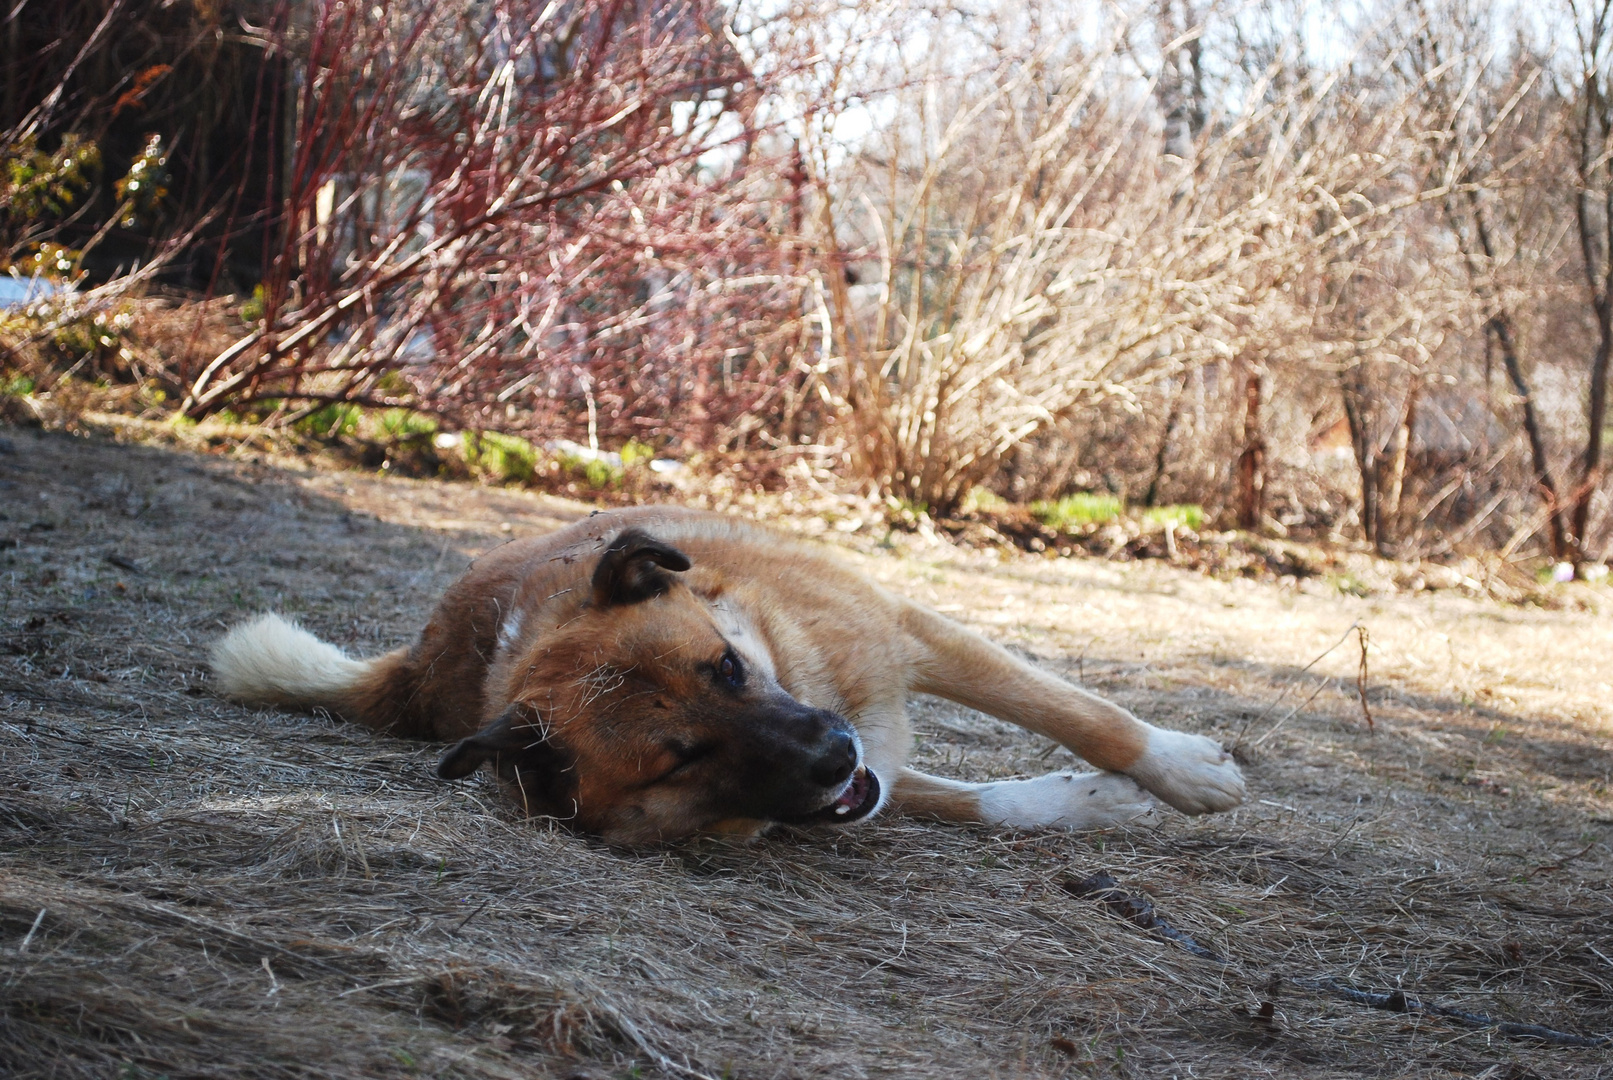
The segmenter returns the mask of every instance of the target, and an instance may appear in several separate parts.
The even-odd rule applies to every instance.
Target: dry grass
[[[1451,595],[1371,599],[1201,578],[1166,566],[960,553],[939,543],[847,551],[865,570],[1163,722],[1239,741],[1256,801],[1236,813],[1140,833],[1006,835],[890,819],[847,832],[785,832],[750,846],[705,841],[628,856],[506,814],[482,781],[450,787],[430,778],[435,748],[375,736],[323,718],[250,711],[212,698],[202,670],[207,642],[243,613],[274,607],[360,652],[406,640],[435,595],[479,550],[587,512],[560,500],[499,491],[319,472],[25,432],[7,432],[0,479],[0,1071],[10,1077],[694,1076],[1591,1077],[1613,1075],[1613,1051],[1540,1045],[1437,1021],[1365,1009],[1301,984],[1323,977],[1584,1034],[1613,1031],[1613,749],[1609,723],[1613,630],[1599,614],[1508,608]],[[1010,727],[936,701],[915,703],[921,763],[956,776],[1006,776],[1070,764],[1069,753]],[[1101,869],[1231,963],[1207,962],[1060,886]],[[1357,699],[1355,637],[1305,671],[1357,619],[1371,630],[1369,734]]]

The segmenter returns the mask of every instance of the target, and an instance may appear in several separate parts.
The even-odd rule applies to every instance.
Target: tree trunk
[[[1608,176],[1606,159],[1610,121],[1599,72],[1594,65],[1586,68],[1579,162],[1580,189],[1576,201],[1576,218],[1587,285],[1598,328],[1598,344],[1592,359],[1587,414],[1587,439],[1578,482],[1572,494],[1571,529],[1572,560],[1577,566],[1585,559],[1591,503],[1603,477],[1603,428],[1606,421],[1608,367],[1613,348],[1613,183]],[[1593,203],[1595,182],[1599,179],[1603,185],[1600,228]],[[1598,38],[1605,27],[1599,19],[1596,29]]]
[[[1180,417],[1183,398],[1186,390],[1187,379],[1185,376],[1173,395],[1162,435],[1155,456],[1153,473],[1147,491],[1144,502],[1150,508],[1159,505],[1160,488],[1165,476],[1170,445]]]
[[[1194,156],[1196,143],[1208,120],[1207,96],[1205,91],[1201,37],[1196,32],[1203,23],[1191,0],[1181,0],[1179,19],[1175,0],[1161,0],[1157,24],[1162,45],[1191,33],[1187,40],[1175,53],[1162,56],[1162,69],[1156,87],[1156,92],[1164,118],[1163,152],[1188,161]]]
[[[1591,503],[1603,479],[1603,432],[1606,419],[1608,369],[1610,352],[1613,348],[1613,327],[1605,315],[1599,319],[1601,338],[1593,360],[1587,420],[1589,427],[1579,483],[1574,491],[1571,526],[1576,564],[1587,557],[1586,546],[1589,536]]]
[[[1378,454],[1371,437],[1369,418],[1363,410],[1363,402],[1367,397],[1358,365],[1341,380],[1340,391],[1361,487],[1360,523],[1363,537],[1367,542],[1376,545],[1379,534],[1380,516],[1380,500]]]
[[[1259,527],[1263,514],[1264,463],[1266,446],[1261,425],[1261,404],[1263,381],[1260,369],[1254,367],[1248,374],[1245,385],[1245,405],[1242,446],[1237,468],[1237,520],[1240,528],[1253,530]]]
[[[6,65],[6,93],[4,121],[0,125],[0,130],[10,131],[20,125],[22,111],[19,87],[21,68],[21,10],[24,0],[13,0],[5,6],[9,9],[6,21],[8,38],[7,53],[14,59]]]
[[[1380,556],[1394,557],[1396,545],[1400,538],[1400,524],[1402,500],[1412,433],[1415,423],[1419,386],[1414,382],[1409,387],[1388,460],[1379,462],[1386,474],[1377,487],[1382,493],[1379,505],[1376,537],[1373,542]]]
[[[1504,368],[1521,405],[1523,425],[1530,445],[1536,483],[1547,506],[1549,531],[1554,559],[1577,562],[1577,549],[1564,513],[1564,501],[1553,471],[1534,399],[1522,369],[1511,312],[1480,275],[1470,256],[1469,267],[1475,278],[1476,290],[1491,309],[1486,325],[1501,353]],[[1473,217],[1475,235],[1487,266],[1495,265],[1496,257],[1486,218],[1476,192],[1469,191],[1468,198]],[[1466,230],[1459,227],[1453,207],[1447,202],[1446,209],[1461,240],[1466,240]]]

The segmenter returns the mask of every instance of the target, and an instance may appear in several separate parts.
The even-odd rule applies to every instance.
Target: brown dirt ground
[[[203,668],[208,642],[245,613],[275,608],[359,653],[406,642],[436,595],[479,551],[586,514],[582,505],[514,492],[365,476],[9,429],[0,443],[0,1075],[12,1077],[915,1077],[1613,1077],[1613,1049],[1542,1045],[1446,1020],[1367,1009],[1316,988],[1320,978],[1581,1034],[1613,1033],[1613,631],[1602,600],[1555,613],[1441,594],[1362,600],[1325,589],[1210,580],[1163,564],[1007,556],[902,538],[888,548],[858,534],[839,539],[850,563],[1158,721],[1239,743],[1253,798],[1239,812],[1142,831],[1008,834],[889,818],[850,831],[785,831],[749,845],[709,840],[627,855],[507,813],[484,780],[449,786],[431,776],[437,748],[379,737],[326,718],[244,709],[213,697]],[[919,764],[966,779],[1023,775],[1073,764],[1067,751],[993,720],[927,699],[914,704]],[[1101,869],[1229,963],[1210,962],[1060,886]],[[1369,630],[1368,729],[1357,694],[1357,636],[1306,668],[1357,621]]]

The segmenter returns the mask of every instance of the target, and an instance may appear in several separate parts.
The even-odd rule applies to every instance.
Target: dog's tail
[[[222,695],[242,702],[304,708],[325,707],[347,718],[378,729],[391,729],[402,719],[398,705],[411,691],[407,648],[366,660],[352,659],[336,646],[323,641],[293,623],[273,614],[266,614],[235,627],[212,647],[210,661],[216,684]]]

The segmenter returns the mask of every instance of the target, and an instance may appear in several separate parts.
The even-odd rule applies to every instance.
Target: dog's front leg
[[[1245,800],[1245,783],[1236,762],[1216,741],[1201,736],[1153,727],[1110,702],[1082,690],[1013,656],[1007,651],[939,615],[913,604],[904,606],[901,621],[917,651],[911,671],[911,689],[948,698],[1056,740],[1098,768],[1129,776],[1153,795],[1184,813],[1197,814],[1228,810]]]
[[[964,783],[903,768],[898,774],[892,795],[893,802],[905,813],[939,820],[1023,828],[1096,829],[1126,824],[1151,825],[1158,821],[1150,795],[1130,777],[1112,772],[1050,774],[1031,779],[975,783]]]

